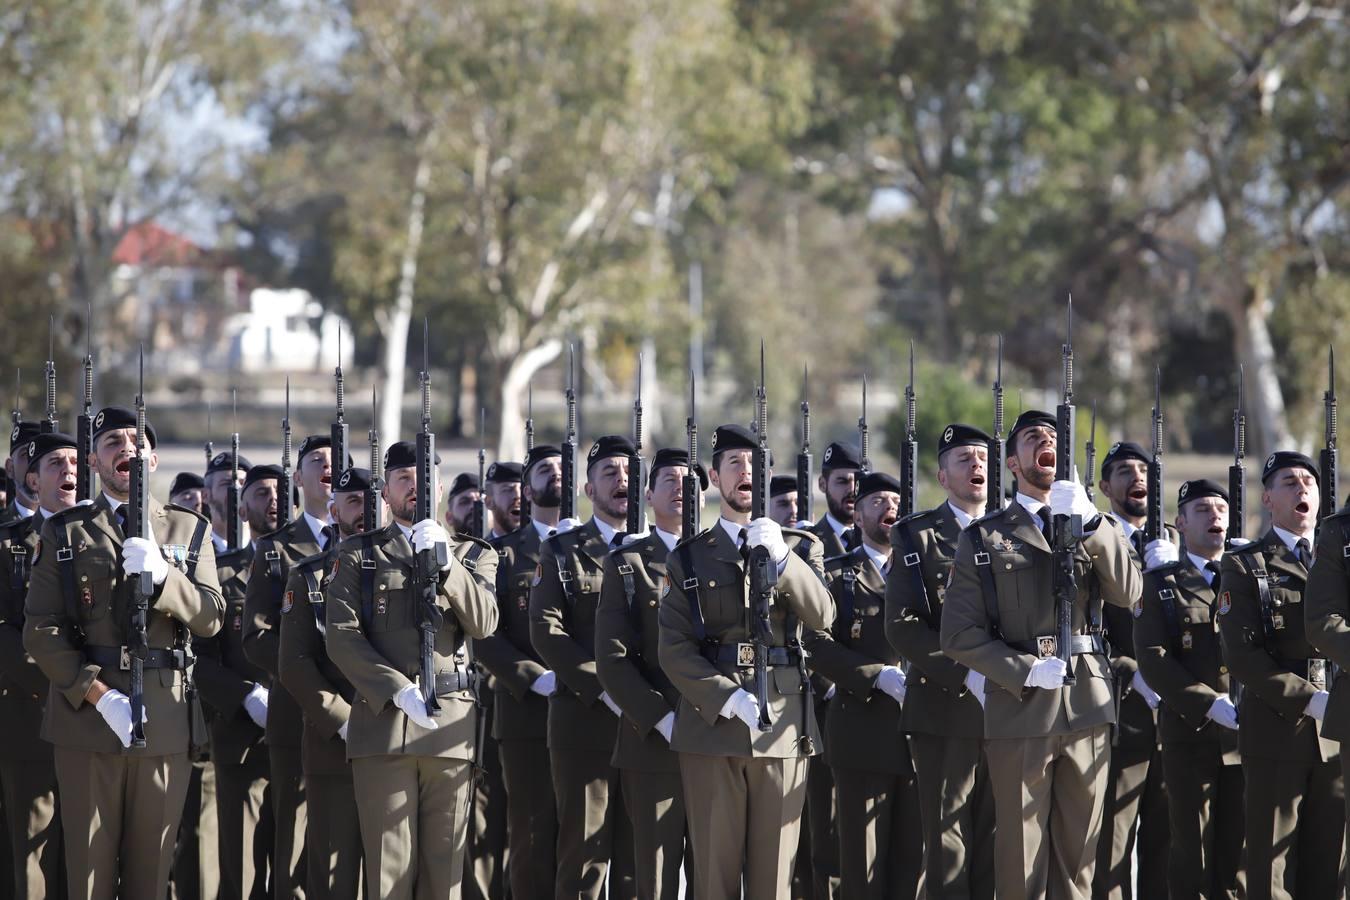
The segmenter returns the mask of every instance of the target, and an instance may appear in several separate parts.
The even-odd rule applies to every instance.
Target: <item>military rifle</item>
[[[1338,454],[1337,443],[1338,421],[1338,406],[1336,394],[1334,347],[1328,346],[1328,380],[1327,389],[1324,394],[1324,445],[1319,457],[1321,503],[1319,513],[1319,523],[1324,518],[1336,513],[1338,500],[1338,479],[1337,474]]]
[[[1242,396],[1243,367],[1239,364],[1236,393],[1236,402],[1233,412],[1233,462],[1228,471],[1229,510],[1225,546],[1225,551],[1231,551],[1234,547],[1234,541],[1242,539],[1245,526],[1246,477],[1245,465],[1246,425]]]
[[[420,664],[419,680],[421,696],[430,717],[439,718],[441,710],[436,694],[435,675],[435,640],[442,624],[443,614],[437,603],[440,569],[448,563],[448,547],[442,543],[418,553],[414,573],[414,589],[419,598]],[[423,345],[423,366],[419,376],[421,392],[421,425],[416,440],[416,456],[417,478],[414,523],[434,518],[435,472],[435,437],[432,429],[430,392],[428,324],[424,318]]]
[[[998,338],[996,377],[992,387],[994,412],[993,439],[988,443],[987,460],[987,503],[989,508],[995,510],[1002,508],[1004,497],[1003,475],[1004,463],[1004,392],[1002,381],[1003,337],[1001,333]]]
[[[77,501],[93,500],[94,486],[93,453],[93,394],[94,366],[92,352],[92,304],[88,306],[86,333],[86,352],[83,362],[83,380],[82,409],[77,419],[77,466],[76,493]],[[208,449],[208,463],[210,454]]]
[[[203,445],[207,466],[209,468],[214,456],[213,442],[211,438],[212,430],[212,409],[211,404],[207,401],[206,408],[206,429],[207,435]]]
[[[639,352],[637,374],[637,389],[633,407],[634,453],[628,457],[627,498],[627,514],[626,529],[629,535],[640,534],[645,528],[644,493],[645,484],[644,461],[642,455],[643,443],[642,369],[643,357]]]
[[[689,458],[689,465],[682,484],[682,519],[681,538],[686,541],[700,531],[700,499],[701,483],[697,472],[698,456],[698,429],[696,419],[695,376],[691,371],[688,415],[686,419],[686,434]]]
[[[750,548],[749,563],[751,628],[750,635],[753,652],[753,667],[755,695],[759,705],[758,729],[762,732],[770,731],[772,725],[769,713],[768,678],[768,659],[772,638],[770,610],[778,578],[778,568],[766,546]],[[757,446],[752,452],[752,480],[751,521],[766,516],[770,482],[770,454],[767,435],[767,395],[765,385],[764,347],[761,340],[760,377],[755,394],[755,418]]]
[[[484,444],[486,433],[486,410],[480,408],[480,425],[479,429],[480,445],[477,454],[478,471],[477,476],[478,496],[473,504],[470,520],[470,534],[485,541],[488,537],[487,520],[484,495],[486,489],[485,476],[485,449]]]
[[[383,527],[382,517],[381,494],[383,486],[382,469],[382,460],[380,452],[380,440],[378,430],[378,400],[376,387],[372,384],[372,412],[371,427],[368,431],[368,441],[370,449],[370,484],[364,495],[363,525],[366,532],[374,532]]]
[[[290,419],[290,383],[287,375],[285,387],[285,409],[282,421],[282,460],[281,464],[282,474],[277,485],[277,528],[285,527],[292,522],[294,514],[293,499],[294,495],[292,465],[292,431]],[[338,472],[337,456],[333,456],[334,473]]]
[[[231,435],[230,464],[230,481],[227,497],[227,544],[229,550],[237,550],[243,546],[243,519],[241,499],[241,489],[238,478],[239,470],[239,434],[237,430],[237,391],[232,388],[233,426],[234,430]]]
[[[870,453],[870,440],[869,427],[867,421],[867,377],[864,372],[862,379],[861,413],[857,425],[861,458],[860,465],[860,476],[870,473],[872,469]],[[858,486],[855,485],[855,494]]]
[[[1095,433],[1097,422],[1097,404],[1094,400],[1091,409],[1090,431],[1085,447],[1085,458],[1086,472],[1083,483],[1087,497],[1095,502],[1095,491],[1093,485],[1093,480],[1095,476],[1097,455],[1095,440]]]
[[[144,569],[135,578],[133,584],[133,600],[127,646],[130,669],[130,710],[133,748],[143,749],[146,745],[143,721],[144,713],[144,664],[149,651],[147,624],[148,609],[155,592],[153,573]],[[135,399],[136,417],[135,455],[131,461],[126,536],[154,541],[150,523],[150,462],[146,447],[147,428],[144,395],[144,355],[142,346],[140,351],[138,392]]]
[[[560,515],[562,519],[575,518],[577,485],[576,476],[577,450],[577,405],[575,389],[575,356],[574,347],[569,347],[569,369],[568,382],[565,394],[566,404],[565,436],[562,448],[561,496]]]
[[[1161,539],[1164,535],[1163,483],[1164,423],[1161,401],[1161,385],[1160,367],[1155,367],[1155,400],[1152,412],[1152,435],[1151,458],[1147,465],[1148,478],[1147,509],[1145,524],[1145,542],[1149,543]]]
[[[900,472],[901,492],[899,513],[901,518],[912,515],[916,510],[916,492],[918,447],[916,431],[917,405],[914,378],[914,345],[911,339],[909,355],[909,380],[905,390],[905,438],[901,445]]]
[[[334,480],[348,466],[349,452],[349,427],[345,420],[345,382],[341,362],[341,328],[338,330],[338,358],[334,373],[335,380],[336,400],[335,418],[330,429],[331,449],[331,470]]]
[[[796,461],[797,504],[796,517],[798,521],[809,521],[813,519],[813,503],[811,479],[812,473],[811,426],[809,396],[809,369],[803,365],[802,398],[800,402],[801,422],[801,445]]]
[[[1083,524],[1081,516],[1059,516],[1053,520],[1055,566],[1053,583],[1056,602],[1056,654],[1066,665],[1064,685],[1075,684],[1072,648],[1073,624],[1073,609],[1077,595],[1077,584],[1075,551],[1083,536]],[[1075,440],[1075,413],[1073,401],[1074,365],[1072,343],[1072,298],[1068,302],[1068,324],[1065,342],[1062,346],[1062,397],[1056,413],[1056,481],[1072,480]]]
[[[58,432],[59,428],[56,399],[56,370],[54,358],[54,316],[49,316],[49,351],[45,366],[44,378],[45,382],[45,395],[46,401],[44,418],[40,425],[41,432],[46,433]]]
[[[22,378],[21,368],[16,368],[16,384],[14,396],[14,404],[12,408],[11,417],[12,430],[17,428],[21,424],[22,420],[21,402],[22,394],[21,378]]]
[[[534,429],[532,395],[532,382],[527,386],[527,414],[525,422],[525,438],[526,458],[528,461],[529,451],[533,449],[535,441]],[[531,518],[531,503],[525,492],[527,473],[523,473],[522,477],[520,507],[521,511],[520,518],[522,526]]]

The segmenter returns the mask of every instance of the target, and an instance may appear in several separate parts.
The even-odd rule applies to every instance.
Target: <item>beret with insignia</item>
[[[587,457],[587,471],[599,460],[620,456],[627,457],[636,453],[634,446],[629,438],[621,435],[605,435],[598,438],[591,447]]]
[[[1267,484],[1270,478],[1278,472],[1286,468],[1303,468],[1309,471],[1320,484],[1320,474],[1316,465],[1307,455],[1293,451],[1276,451],[1267,458],[1262,469],[1261,478],[1263,484]]]
[[[562,453],[558,446],[550,444],[537,444],[527,452],[522,471],[522,480],[526,478],[534,465],[543,460],[555,457],[561,457]]]
[[[245,489],[255,483],[266,480],[280,480],[284,473],[280,466],[272,464],[252,466],[246,475],[243,485]]]
[[[460,473],[454,478],[449,491],[449,496],[453,497],[464,492],[472,490],[479,490],[479,485],[476,477],[468,473]]]
[[[203,478],[195,473],[187,472],[181,472],[176,475],[171,484],[170,491],[170,496],[185,490],[200,489],[204,489],[204,482]]]
[[[1100,471],[1102,479],[1109,479],[1111,468],[1115,463],[1130,460],[1149,462],[1150,458],[1142,446],[1135,442],[1129,441],[1122,441],[1112,444],[1103,458]]]
[[[384,463],[385,471],[389,472],[397,469],[411,467],[416,465],[416,445],[408,441],[400,441],[391,445],[386,451]],[[438,466],[442,460],[437,452],[434,462]]]
[[[76,439],[70,435],[58,432],[40,433],[29,442],[26,455],[30,466],[35,465],[47,454],[59,449],[77,449]]]
[[[229,471],[231,467],[231,452],[223,451],[214,456],[209,462],[205,474],[208,476],[217,472]],[[238,469],[246,473],[252,468],[252,463],[241,453],[238,457]]]
[[[774,475],[770,481],[770,489],[769,493],[771,497],[797,492],[798,488],[797,482],[795,476],[783,475]]]
[[[888,474],[879,472],[869,472],[862,477],[857,488],[856,499],[860,501],[863,497],[880,492],[902,493],[903,489],[898,479]]]
[[[135,429],[137,424],[137,416],[135,411],[129,408],[120,406],[108,406],[99,411],[94,418],[92,436],[95,443],[102,434],[111,431],[129,429]],[[149,446],[152,450],[158,445],[155,431],[152,425],[147,421],[146,426],[146,438]]]
[[[654,486],[657,473],[660,469],[672,467],[689,467],[689,456],[687,450],[680,448],[659,448],[656,453],[650,465],[648,484],[649,488]],[[702,464],[697,464],[696,469],[702,489],[707,490],[709,483],[707,473]]]
[[[1006,439],[1005,445],[1008,452],[1012,453],[1017,437],[1021,431],[1034,427],[1044,427],[1054,430],[1057,424],[1056,418],[1049,413],[1039,410],[1032,409],[1023,411],[1016,420]]]
[[[325,448],[331,448],[331,436],[322,434],[315,434],[306,436],[301,443],[298,452],[298,459],[302,460],[313,450]],[[345,462],[345,467],[349,468],[353,466],[353,461],[349,452],[348,458]]]
[[[1230,500],[1226,489],[1213,480],[1205,479],[1197,479],[1184,482],[1179,486],[1177,503],[1179,507],[1187,502],[1207,497],[1218,497],[1226,501]]]
[[[369,469],[361,467],[351,467],[342,472],[334,483],[333,492],[338,493],[344,493],[363,492],[369,488],[371,483],[371,473]]]
[[[713,432],[711,446],[714,452],[722,452],[740,449],[757,449],[758,441],[750,429],[742,425],[734,424],[720,425]]]
[[[10,454],[13,455],[16,450],[22,447],[41,433],[41,427],[39,423],[25,421],[14,424],[11,430],[10,443]]]
[[[839,469],[845,470],[861,468],[861,459],[859,450],[850,444],[839,442],[831,442],[825,449],[822,459],[822,471],[827,472]]]
[[[992,442],[993,438],[985,432],[976,427],[960,423],[952,423],[944,430],[938,443],[937,454],[939,459],[949,450],[960,447],[969,446],[982,446],[986,447]]]
[[[523,474],[523,467],[521,463],[510,461],[496,461],[488,467],[485,478],[488,484],[511,484],[521,482]]]

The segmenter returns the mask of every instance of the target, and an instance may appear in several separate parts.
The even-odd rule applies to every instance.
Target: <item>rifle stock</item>
[[[419,690],[430,718],[438,718],[441,711],[435,688],[435,639],[443,621],[443,614],[437,603],[440,568],[448,562],[448,547],[439,543],[436,548],[418,551],[414,571],[415,591],[419,599],[419,623],[420,657]],[[414,522],[419,522],[434,518],[435,464],[435,439],[431,421],[428,326],[424,319],[423,366],[419,376],[421,391],[421,426],[416,439],[416,463],[418,480],[416,489]]]
[[[1073,607],[1077,594],[1075,550],[1082,537],[1083,525],[1081,517],[1060,515],[1053,518],[1055,562],[1053,585],[1056,601],[1056,655],[1066,664],[1065,685],[1070,686],[1075,683],[1072,649],[1073,623]],[[1062,348],[1063,386],[1061,402],[1056,410],[1056,480],[1063,481],[1073,479],[1073,456],[1076,443],[1073,397],[1072,302],[1070,297],[1068,309],[1068,328],[1066,342]]]
[[[144,749],[146,741],[142,720],[144,711],[144,663],[149,651],[147,626],[148,608],[155,589],[152,572],[143,571],[133,579],[133,600],[127,644],[130,666],[130,708],[132,723],[132,748]],[[149,491],[150,465],[145,446],[146,434],[146,415],[144,399],[143,347],[140,356],[140,377],[136,403],[136,454],[131,463],[127,526],[127,535],[151,540]]]

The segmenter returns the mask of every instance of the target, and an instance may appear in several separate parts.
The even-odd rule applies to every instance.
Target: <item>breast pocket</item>
[[[1038,579],[1033,567],[1035,562],[1034,558],[1022,552],[999,552],[990,556],[1000,607],[1015,609],[1034,606],[1038,599]]]
[[[114,561],[104,558],[84,558],[77,556],[74,561],[75,569],[74,589],[76,596],[71,599],[75,604],[80,620],[85,623],[102,621],[110,615],[114,605],[114,593],[117,588],[117,568]]]
[[[411,579],[401,572],[386,572],[377,574],[370,615],[370,628],[373,633],[382,633],[409,627],[415,623],[414,612],[419,599],[415,595]]]

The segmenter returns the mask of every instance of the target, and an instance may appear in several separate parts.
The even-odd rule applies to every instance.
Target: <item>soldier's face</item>
[[[1009,456],[1007,463],[1009,470],[1021,481],[1043,491],[1048,491],[1053,483],[1055,475],[1056,453],[1056,434],[1054,429],[1039,425],[1026,428],[1018,434],[1015,444],[1015,453]]]
[[[331,495],[332,470],[331,465],[331,448],[321,447],[312,450],[299,461],[297,472],[297,479],[307,502],[320,498],[325,504]]]
[[[416,499],[418,483],[417,468],[413,466],[404,466],[387,473],[387,478],[383,493],[385,499],[394,518],[402,524],[407,525],[414,524],[413,517],[416,513]],[[440,500],[441,490],[440,479],[436,478],[432,513],[433,519]]]
[[[22,450],[17,451],[7,457],[5,465],[6,471],[12,480],[20,496],[29,498],[33,496],[29,489],[26,476],[28,469],[26,450],[27,444],[25,443]]]
[[[491,513],[495,529],[500,533],[507,533],[521,526],[521,485],[518,481],[507,483],[489,483],[485,499],[486,505]]]
[[[1290,467],[1275,472],[1263,490],[1262,499],[1263,505],[1271,514],[1273,524],[1293,533],[1301,535],[1311,534],[1315,526],[1320,499],[1320,492],[1315,476],[1303,467]]]
[[[683,507],[683,479],[689,473],[686,466],[665,466],[658,470],[652,487],[646,494],[649,507],[657,525],[667,532],[677,534],[682,525]]]
[[[617,521],[626,518],[628,507],[628,458],[620,456],[615,456],[597,460],[591,464],[588,470],[585,492],[592,503],[594,510],[608,520]]]
[[[941,457],[937,480],[950,496],[968,505],[985,505],[988,496],[987,479],[988,451],[987,446],[963,446],[950,449]]]
[[[532,505],[544,508],[558,508],[561,504],[562,466],[561,457],[549,457],[535,463],[530,470],[528,488]]]
[[[782,526],[787,527],[795,526],[797,519],[797,504],[798,494],[795,490],[770,497],[769,510],[769,516]]]
[[[872,544],[888,547],[890,530],[899,516],[900,494],[888,491],[879,491],[871,493],[862,499],[858,514],[863,533]]]
[[[856,497],[856,490],[859,472],[852,469],[834,469],[820,476],[819,485],[826,498],[828,511],[835,519],[846,525],[851,525],[854,521]]]
[[[176,505],[205,514],[207,512],[204,506],[204,491],[199,488],[188,488],[170,496],[171,502]]]
[[[1186,548],[1196,555],[1208,558],[1215,558],[1222,552],[1226,535],[1228,512],[1228,503],[1220,497],[1204,497],[1181,504],[1175,523],[1184,540]]]
[[[1148,478],[1148,466],[1143,460],[1127,459],[1112,464],[1107,478],[1100,481],[1099,488],[1110,500],[1112,511],[1130,518],[1138,519],[1147,516]]]
[[[135,429],[128,428],[106,432],[100,436],[94,450],[94,460],[103,489],[116,499],[124,500],[129,496],[131,463],[135,455]],[[147,447],[150,472],[157,470],[157,454]]]
[[[42,508],[55,512],[72,507],[76,502],[76,484],[78,465],[78,458],[76,449],[67,448],[48,452],[28,471],[29,490],[35,493]]]
[[[474,508],[474,504],[481,496],[480,492],[476,490],[462,491],[451,498],[448,511],[453,529],[457,531],[468,531],[471,516]]]
[[[351,491],[333,494],[328,506],[330,516],[336,524],[340,535],[345,538],[365,531],[364,515],[365,495],[363,491]]]
[[[230,482],[230,472],[226,470],[212,473],[205,478],[211,518],[223,520],[226,515]],[[236,477],[237,484],[242,487],[246,474],[243,470],[238,470]]]
[[[242,509],[253,535],[260,535],[274,530],[277,526],[278,504],[277,479],[263,479],[248,486],[244,491],[241,498]]]
[[[750,513],[752,506],[752,451],[746,449],[728,450],[721,454],[718,465],[711,471],[710,476],[713,486],[717,487],[725,505],[734,512],[742,515]]]

